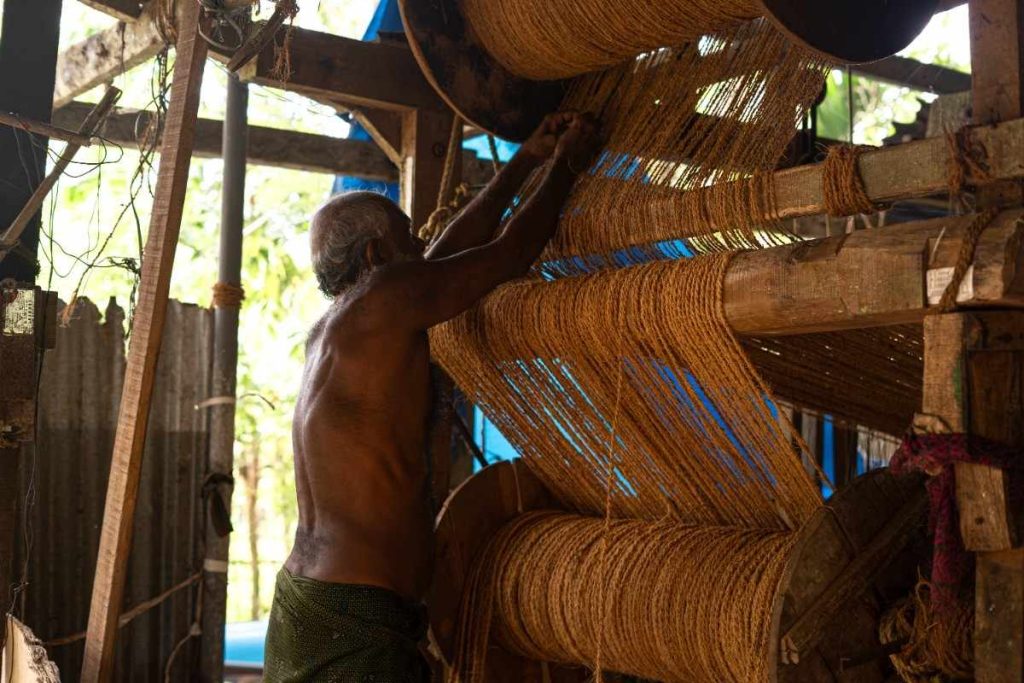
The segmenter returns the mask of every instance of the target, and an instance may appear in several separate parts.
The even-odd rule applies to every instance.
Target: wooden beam
[[[372,109],[366,109],[352,108],[350,112],[358,124],[363,127],[378,146],[396,166],[401,166],[402,162],[401,141],[402,131],[402,115],[394,112]]]
[[[964,230],[972,219],[971,215],[909,223],[775,248],[738,253],[727,271],[724,286],[725,317],[737,333],[754,336],[797,334],[921,322],[930,308],[936,305],[958,257]],[[960,305],[980,307],[1005,306],[1024,307],[1022,259],[1024,252],[1024,210],[1014,210],[1001,213],[981,237],[974,264],[961,288]]]
[[[117,425],[88,624],[81,680],[86,683],[111,680],[114,664],[114,649],[122,603],[147,423],[161,342],[174,257],[182,216],[207,46],[199,34],[199,3],[185,2],[180,22],[172,87],[151,218],[144,259]]]
[[[956,472],[957,497],[966,509],[961,510],[965,544],[984,550],[977,553],[974,651],[976,680],[985,683],[1024,683],[1024,601],[1020,592],[1024,581],[1024,548],[1004,549],[1020,541],[1011,517],[1022,512],[1009,509],[1006,473],[992,468],[960,468]],[[964,336],[961,367],[965,374],[948,379],[962,400],[951,403],[951,409],[965,411],[964,431],[1008,444],[1013,447],[1024,448],[1024,385],[1024,349],[996,349],[1007,340],[1024,347],[1024,315],[994,312],[986,317],[960,314],[957,323],[966,333],[984,331],[982,340]],[[995,124],[1024,116],[1024,0],[971,0],[969,7],[972,72],[972,113],[975,124]],[[1019,180],[1003,180],[978,189],[977,203],[980,208],[1019,205],[1024,197],[1024,187]]]
[[[34,135],[49,139],[75,143],[80,147],[90,147],[92,143],[92,137],[48,123],[37,121],[12,112],[0,112],[0,124],[23,130]]]
[[[995,311],[929,315],[924,324],[925,374],[922,413],[940,417],[953,432],[963,432],[1001,442],[1017,448],[1024,447],[1024,312]],[[984,683],[1019,682],[1024,674],[1024,609],[1020,587],[1024,585],[1024,550],[1020,548],[977,553],[974,647],[975,651],[975,680]],[[1007,524],[1003,472],[986,467],[982,479],[978,479],[980,464],[964,469],[963,464],[956,464],[957,499],[963,538],[968,549],[989,545]],[[1007,544],[1010,540],[1003,536],[997,543]]]
[[[80,95],[153,58],[166,46],[153,14],[157,4],[154,0],[137,22],[120,23],[98,32],[64,50],[57,58],[57,79],[54,90],[54,108],[62,107]]]
[[[767,337],[919,323],[939,317],[927,314],[937,305],[959,255],[965,231],[974,216],[959,216],[913,222],[778,247],[736,253],[727,268],[723,285],[724,316],[731,329],[741,336]],[[1024,267],[1024,208],[1002,212],[982,235],[973,264],[960,291],[959,305],[979,308],[1012,307],[1024,310]]]
[[[443,109],[442,103],[422,74],[410,50],[406,47],[392,43],[370,43],[306,29],[285,27],[279,31],[272,44],[268,45],[258,56],[237,72],[243,80],[296,92],[323,103],[406,111],[418,108]],[[276,73],[276,46],[280,45],[291,30],[290,49],[291,73],[283,77]]]
[[[401,202],[403,210],[410,216],[415,230],[423,225],[436,207],[453,115],[450,111],[417,110],[404,114],[402,122]]]
[[[410,216],[413,232],[417,231],[427,220],[436,207],[453,119],[451,111],[417,110],[402,115],[400,200],[403,210]],[[431,373],[432,399],[431,421],[428,443],[431,472],[430,488],[435,514],[448,495],[453,451],[452,398],[453,384],[440,367],[432,366]]]
[[[972,0],[970,7],[973,109],[976,124],[988,124],[1006,121],[1024,116],[1024,85],[1020,76],[1024,70],[1024,42],[1021,37],[1024,9],[1020,0]]]
[[[142,13],[142,2],[139,0],[78,0],[83,4],[114,17],[121,21],[128,22],[132,22],[139,18]],[[155,0],[149,4],[155,4],[160,0]]]
[[[941,94],[949,94],[963,92],[971,89],[972,79],[970,74],[934,64],[926,64],[916,60],[896,55],[871,63],[852,65],[852,71],[856,74],[880,81],[920,91]]]
[[[948,190],[947,162],[949,155],[948,144],[944,138],[929,138],[867,152],[859,157],[859,170],[869,197],[876,202],[883,203],[943,193]],[[826,212],[822,188],[823,163],[798,166],[775,172],[773,177],[776,190],[776,216],[785,219],[822,214]],[[1024,118],[973,129],[971,138],[987,148],[990,173],[993,179],[1018,179],[1024,177]],[[682,197],[683,192],[667,192],[635,209],[641,212],[634,235],[635,243],[643,244],[681,237],[676,208]],[[720,190],[693,191],[712,193]],[[628,246],[616,244],[612,249]],[[761,215],[763,221],[771,216]]]
[[[248,158],[249,163],[304,171],[355,176],[371,180],[396,181],[398,177],[397,167],[371,142],[343,139],[279,129],[260,127],[249,127]],[[108,119],[101,133],[104,139],[126,147],[135,147],[139,141],[137,136],[148,128],[152,113],[118,108]],[[223,123],[217,120],[199,119],[196,124],[193,155],[202,158],[220,158]],[[73,102],[54,112],[54,121],[63,126],[73,126],[84,117],[91,105],[79,102]]]
[[[977,618],[974,635],[976,658],[976,682],[989,683],[1019,680],[1023,664],[1020,655],[1024,633],[1024,624],[1017,618],[1024,603],[1024,550],[1015,550],[986,553],[979,557],[976,592],[976,613],[989,615],[982,619]]]
[[[372,142],[344,139],[272,128],[249,126],[248,163],[301,171],[358,177],[368,180],[395,182],[399,176],[398,167]],[[126,147],[137,147],[139,134],[148,127],[151,112],[126,109],[116,109],[108,118],[101,132],[104,139]],[[200,158],[220,158],[223,122],[210,119],[197,119],[193,156]],[[484,186],[493,176],[491,161],[478,158],[472,151],[463,154],[463,179],[472,187]],[[92,106],[88,103],[72,102],[54,112],[54,122],[61,126],[78,127]]]

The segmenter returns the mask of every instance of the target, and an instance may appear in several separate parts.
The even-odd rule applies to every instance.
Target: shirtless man
[[[595,125],[588,116],[566,113],[549,116],[484,190],[459,215],[429,249],[411,233],[410,219],[385,197],[360,191],[331,198],[314,216],[311,228],[312,261],[321,290],[333,300],[329,309],[312,329],[293,428],[299,518],[294,547],[278,578],[267,638],[265,678],[269,682],[310,680],[352,682],[420,683],[430,678],[418,646],[427,626],[421,601],[431,581],[433,558],[433,512],[429,497],[427,437],[430,402],[428,328],[460,314],[501,283],[526,273],[554,232],[558,216],[577,173],[587,168],[597,147]],[[502,227],[501,218],[528,175],[541,164],[547,164],[536,190]]]

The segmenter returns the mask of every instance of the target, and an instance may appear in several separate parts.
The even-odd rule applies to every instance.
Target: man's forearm
[[[564,158],[554,158],[535,191],[506,226],[500,239],[508,245],[516,270],[521,273],[527,271],[540,254],[556,230],[560,214],[577,175],[570,167],[568,160]]]
[[[526,154],[517,153],[467,206],[449,226],[428,253],[428,258],[439,258],[463,251],[485,243],[493,238],[502,216],[515,195],[529,176],[542,161]]]

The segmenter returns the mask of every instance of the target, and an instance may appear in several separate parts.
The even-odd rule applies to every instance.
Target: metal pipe
[[[204,494],[207,502],[205,513],[205,552],[202,588],[202,631],[199,680],[220,683],[223,678],[229,536],[224,519],[218,519],[217,515],[230,514],[235,426],[235,408],[239,307],[222,305],[216,307],[211,398],[228,397],[233,400],[215,401],[210,408],[210,438]],[[223,161],[222,214],[219,255],[219,282],[238,287],[241,283],[241,271],[248,128],[247,116],[248,86],[229,73],[227,88],[227,103],[222,144]]]

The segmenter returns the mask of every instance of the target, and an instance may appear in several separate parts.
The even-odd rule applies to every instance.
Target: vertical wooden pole
[[[172,267],[181,223],[207,46],[199,34],[200,8],[197,2],[185,2],[179,19],[175,66],[150,225],[144,253],[138,303],[136,307],[112,458],[96,572],[93,588],[81,680],[91,683],[110,680],[113,668],[117,625],[122,605],[133,519],[138,491],[142,456],[156,367],[162,339]]]
[[[941,416],[954,432],[965,432],[1024,448],[1024,314],[996,311],[983,313],[956,313],[931,317],[925,321],[925,379],[923,412]],[[1012,547],[1018,543],[1016,526],[1007,505],[1006,479],[1001,471],[979,465],[961,464],[956,467],[957,495],[965,546],[977,552],[975,632],[974,636],[976,680],[986,683],[1024,683],[1024,550]],[[973,116],[975,124],[989,124],[1020,117],[1024,111],[1024,0],[970,0]],[[978,208],[1020,203],[1020,183],[1000,183],[979,189]]]
[[[450,111],[418,110],[403,114],[402,129],[402,162],[400,172],[401,203],[404,211],[410,216],[414,231],[423,225],[436,207],[453,117]],[[436,365],[432,368],[433,406],[429,446],[432,476],[431,489],[435,505],[439,506],[447,496],[449,484],[452,456],[452,429],[451,404],[452,382]]]
[[[967,433],[1024,448],[1024,313],[1005,311],[935,315],[925,319],[925,382],[922,412],[942,418],[952,431]],[[1024,583],[1024,550],[1012,549],[1016,524],[1007,503],[1006,483],[1001,471],[981,465],[956,464],[957,494],[962,536],[968,550],[977,551],[976,623],[974,633],[976,680],[986,683],[1024,682],[1024,604],[1020,590]]]

